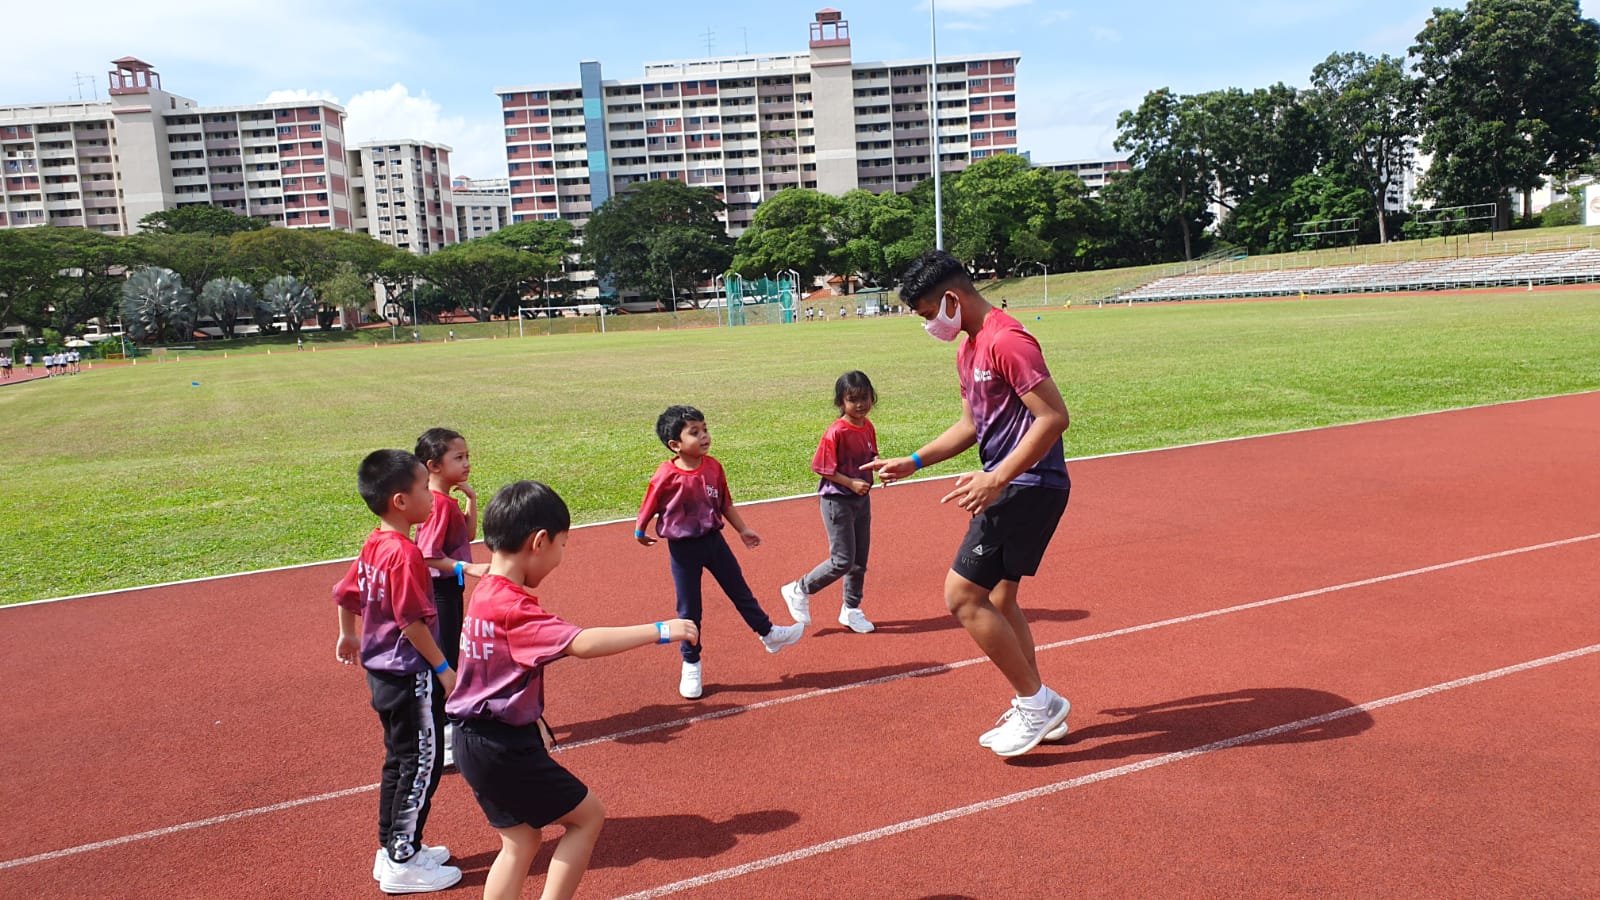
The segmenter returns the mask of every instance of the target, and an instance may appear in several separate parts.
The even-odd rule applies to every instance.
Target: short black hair
[[[874,405],[878,402],[875,389],[867,375],[859,370],[852,370],[841,375],[836,381],[834,405],[842,410],[846,398],[853,394],[866,396]]]
[[[705,422],[705,415],[695,407],[684,405],[672,405],[661,413],[656,422],[656,434],[664,445],[669,445],[671,441],[679,440],[683,430],[689,422]]]
[[[487,505],[483,519],[484,544],[492,551],[514,552],[523,546],[533,535],[542,530],[553,536],[569,531],[571,526],[570,513],[564,501],[552,488],[538,481],[522,480],[502,487]]]
[[[424,464],[414,453],[398,449],[381,449],[368,454],[362,461],[358,469],[358,490],[368,508],[375,514],[381,516],[388,512],[391,496],[405,492],[412,488],[419,476],[416,469]]]
[[[909,307],[914,307],[919,300],[935,292],[962,286],[972,289],[971,275],[966,266],[945,250],[934,250],[926,252],[912,262],[901,276],[900,299]]]
[[[440,461],[447,454],[450,442],[463,438],[458,432],[447,428],[436,427],[426,430],[417,440],[415,451],[415,455],[426,464]]]

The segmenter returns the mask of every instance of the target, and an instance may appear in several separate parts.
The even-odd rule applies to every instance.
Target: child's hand
[[[443,688],[446,699],[452,694],[455,688],[457,680],[457,674],[453,668],[446,668],[445,671],[437,676]]]
[[[745,529],[739,532],[742,541],[747,548],[753,549],[760,546],[762,542],[761,537],[752,529]]]
[[[359,656],[360,640],[356,635],[340,634],[336,644],[336,659],[345,665],[351,665],[357,662]]]
[[[644,546],[650,546],[656,543],[656,539],[651,537],[647,534],[642,532],[636,532],[635,537],[638,542],[639,543]]]
[[[692,644],[698,642],[699,633],[697,625],[693,621],[685,619],[672,619],[663,623],[667,626],[669,636],[672,641],[686,641]]]
[[[477,499],[475,492],[468,482],[462,482],[455,484],[452,488],[453,491],[458,491],[464,495],[469,501],[476,503]]]
[[[871,485],[869,482],[859,479],[850,479],[849,486],[850,490],[855,494],[859,496],[864,495],[870,490]]]

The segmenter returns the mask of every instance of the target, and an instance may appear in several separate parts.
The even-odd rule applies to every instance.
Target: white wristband
[[[665,622],[658,621],[654,623],[658,633],[657,644],[666,644],[671,642],[670,632],[668,627]]]

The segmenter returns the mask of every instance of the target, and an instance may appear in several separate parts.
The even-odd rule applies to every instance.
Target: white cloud
[[[937,6],[937,11],[958,14],[974,14],[985,15],[1007,9],[1031,4],[1034,0],[940,0]]]
[[[1121,33],[1115,29],[1103,26],[1094,26],[1090,28],[1090,33],[1094,40],[1103,43],[1119,43],[1122,39]]]
[[[351,145],[367,141],[406,138],[432,141],[452,147],[450,165],[452,174],[465,174],[476,178],[505,177],[503,130],[499,121],[492,116],[486,119],[450,115],[424,91],[414,96],[404,84],[396,83],[387,88],[364,91],[353,96],[345,106],[347,111],[346,133]]]
[[[1074,11],[1067,9],[1048,10],[1041,19],[1039,23],[1041,27],[1050,27],[1070,21],[1074,16]]]
[[[338,96],[331,91],[298,89],[281,89],[271,91],[262,102],[269,103],[304,101],[326,101],[341,105]]]

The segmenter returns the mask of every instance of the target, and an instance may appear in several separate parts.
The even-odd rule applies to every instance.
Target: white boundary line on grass
[[[1210,446],[1367,425],[1481,409],[1588,395],[1599,391],[1577,391],[1567,393],[1416,412],[1375,419],[1325,425],[1210,440],[1170,446],[1111,452],[1102,454],[1069,458],[1068,464],[1130,456],[1161,453]],[[340,558],[186,579],[0,605],[0,612],[10,609],[222,580],[349,562],[355,557]],[[754,506],[813,498],[817,495],[809,493],[737,502],[736,506]],[[910,485],[959,477],[964,472],[953,472],[945,475],[928,476],[902,481],[899,485]],[[601,527],[631,522],[632,517],[587,523],[575,526],[573,530]]]
[[[1103,632],[1037,646],[1039,652],[1181,624],[1465,566],[1487,561],[1600,539],[1600,532],[1480,555],[1198,613]],[[614,741],[858,689],[938,674],[986,662],[983,656],[811,691],[623,731],[558,746],[558,753]],[[376,790],[378,784],[369,784],[187,822],[133,834],[0,862],[0,871],[216,825]],[[1305,722],[1279,727],[1293,730],[1305,726]],[[1259,738],[1261,731],[1254,737],[1246,735],[1240,742]]]
[[[1361,714],[1600,652],[1600,643],[1445,682],[1233,737],[1022,791],[916,818],[693,877],[624,896],[621,900],[645,900],[662,897],[916,830],[1182,761]]]

